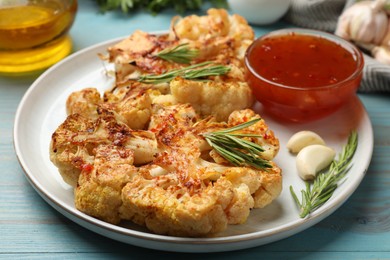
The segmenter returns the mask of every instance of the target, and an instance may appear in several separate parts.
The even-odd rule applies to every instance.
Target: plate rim
[[[242,249],[267,244],[290,236],[300,232],[312,226],[327,217],[340,207],[355,191],[360,184],[366,173],[370,164],[374,146],[373,137],[373,129],[372,124],[364,105],[357,96],[364,112],[363,116],[368,123],[370,142],[369,158],[364,166],[364,172],[360,173],[359,177],[356,181],[354,186],[350,188],[351,192],[346,194],[342,193],[337,199],[331,207],[323,208],[319,208],[313,215],[303,219],[298,219],[291,223],[286,224],[274,229],[243,234],[220,237],[193,238],[185,237],[176,237],[143,232],[114,225],[92,217],[81,212],[76,209],[60,203],[59,199],[52,196],[35,177],[33,172],[29,169],[28,164],[22,155],[20,141],[18,137],[18,130],[21,124],[20,120],[24,107],[30,96],[39,87],[39,83],[46,77],[76,57],[97,49],[113,44],[129,36],[124,36],[104,41],[82,49],[73,53],[41,74],[32,84],[27,90],[23,96],[18,106],[15,114],[13,132],[13,144],[17,159],[23,171],[29,182],[41,197],[50,205],[62,214],[74,222],[92,231],[115,240],[147,248],[176,252],[221,252]],[[169,248],[165,247],[167,243],[185,247]],[[159,34],[166,33],[165,29],[164,31],[149,32],[152,34]],[[270,236],[266,241],[262,243],[257,240],[259,239]],[[230,245],[237,244],[226,248],[221,247],[226,245]],[[145,240],[152,244],[144,244]]]

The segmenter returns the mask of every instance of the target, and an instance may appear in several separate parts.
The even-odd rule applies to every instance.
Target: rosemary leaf
[[[231,133],[245,128],[258,122],[261,119],[255,119],[236,126],[218,131],[206,133],[202,134],[211,147],[224,158],[231,163],[236,166],[248,166],[260,169],[271,168],[270,162],[260,157],[260,155],[264,150],[261,146],[255,143],[239,137],[247,137],[258,138],[260,135],[244,133],[246,134],[235,133]]]
[[[332,196],[334,192],[338,187],[339,182],[344,178],[349,171],[351,167],[350,165],[357,148],[358,142],[358,135],[354,130],[350,135],[346,144],[336,159],[334,159],[328,169],[320,173],[312,183],[306,181],[306,189],[301,191],[302,197],[300,202],[291,185],[290,187],[290,192],[300,211],[300,217],[303,218],[309,215],[328,201]]]
[[[155,75],[153,74],[143,75],[136,79],[141,82],[149,84],[156,84],[169,82],[175,78],[179,76],[185,79],[195,80],[204,79],[209,76],[223,75],[230,71],[229,67],[221,65],[213,65],[213,63],[209,61],[204,62],[192,65],[182,68],[173,70],[163,74]]]
[[[188,43],[184,43],[177,46],[171,49],[166,49],[160,52],[155,56],[157,56],[162,59],[173,62],[178,63],[185,64],[189,64],[192,60],[198,56],[199,52],[198,50],[194,49],[192,49],[192,50],[188,48]]]
[[[218,133],[230,133],[236,131],[241,130],[250,126],[260,121],[261,120],[260,118],[256,118],[241,124],[237,125],[236,126],[221,130],[218,131]]]

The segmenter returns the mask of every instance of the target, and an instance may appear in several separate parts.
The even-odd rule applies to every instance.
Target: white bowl
[[[250,23],[256,25],[261,25],[270,24],[275,22],[282,18],[287,11],[290,5],[290,0],[229,0],[227,1],[231,11],[242,16]]]

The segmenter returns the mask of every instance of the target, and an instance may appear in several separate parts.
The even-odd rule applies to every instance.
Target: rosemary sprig
[[[300,202],[291,185],[290,190],[292,196],[300,210],[300,217],[304,218],[317,209],[322,206],[325,202],[329,200],[338,186],[339,181],[342,180],[351,168],[350,164],[357,148],[358,142],[358,136],[355,131],[350,134],[346,145],[343,148],[337,159],[333,160],[330,166],[327,170],[320,173],[312,183],[306,181],[306,189],[301,191],[303,197]]]
[[[195,80],[204,79],[209,76],[214,76],[223,75],[230,71],[229,67],[221,65],[210,65],[214,63],[210,61],[199,63],[182,68],[169,71],[169,72],[158,75],[153,74],[143,75],[136,79],[141,82],[149,84],[156,84],[168,82],[175,78],[179,76],[185,79],[191,79]]]
[[[178,45],[171,49],[165,49],[158,53],[156,56],[162,59],[173,62],[178,63],[185,64],[189,64],[192,60],[198,56],[199,52],[197,49],[192,49],[188,48],[188,43],[184,43]]]
[[[265,150],[259,145],[255,143],[241,138],[245,137],[254,138],[262,137],[260,135],[252,134],[248,134],[232,133],[245,128],[257,123],[260,119],[253,119],[253,120],[246,122],[230,128],[218,131],[206,133],[202,134],[205,138],[209,145],[213,148],[224,158],[231,163],[236,166],[250,166],[259,169],[263,169],[272,167],[268,161],[260,157],[259,154]]]

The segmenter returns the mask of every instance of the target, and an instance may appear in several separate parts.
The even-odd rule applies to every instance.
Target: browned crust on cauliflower
[[[253,30],[243,18],[237,15],[229,15],[226,10],[218,9],[209,9],[208,15],[202,16],[193,15],[183,18],[174,18],[169,33],[162,35],[153,35],[140,31],[136,31],[129,37],[109,48],[109,60],[115,64],[116,91],[133,89],[135,84],[133,79],[146,74],[158,75],[174,69],[183,68],[189,65],[176,63],[157,58],[157,53],[166,48],[172,48],[180,44],[188,44],[190,48],[198,50],[199,54],[190,64],[194,64],[209,61],[229,67],[230,71],[226,75],[209,77],[211,81],[205,82],[189,80],[178,78],[169,84],[161,84],[157,87],[148,86],[154,90],[154,94],[150,95],[151,104],[164,103],[176,104],[181,103],[190,103],[200,115],[212,115],[219,121],[226,121],[229,114],[236,110],[251,107],[254,101],[251,90],[245,80],[245,72],[243,60],[246,48],[255,40]],[[132,110],[132,114],[139,111],[142,115],[150,110],[138,105]]]
[[[109,60],[115,64],[116,86],[101,95],[96,89],[88,88],[73,93],[67,98],[66,106],[68,117],[53,133],[50,148],[50,159],[57,167],[65,182],[74,187],[75,205],[80,211],[110,223],[118,224],[122,221],[129,221],[145,226],[153,232],[166,235],[195,237],[212,235],[226,229],[228,225],[245,223],[252,209],[265,207],[278,197],[282,188],[282,170],[272,161],[279,149],[279,141],[263,119],[250,127],[239,131],[259,135],[249,140],[261,145],[265,150],[260,156],[270,162],[271,168],[261,170],[248,167],[233,166],[216,152],[206,141],[202,134],[231,127],[260,117],[251,109],[253,98],[250,88],[244,80],[243,57],[245,51],[254,38],[253,31],[242,17],[228,14],[225,10],[210,9],[207,16],[190,16],[173,21],[170,32],[166,35],[153,35],[139,31],[109,49]],[[147,73],[159,74],[171,69],[186,66],[155,58],[156,53],[165,48],[175,46],[186,42],[201,53],[193,63],[209,60],[231,67],[228,75],[209,77],[210,81],[198,82],[177,77],[169,83],[154,85],[146,84],[128,79]]]
[[[108,222],[116,224],[123,220],[129,220],[145,226],[155,233],[179,236],[206,236],[223,230],[230,224],[241,224],[245,222],[252,208],[259,208],[268,205],[279,195],[282,185],[281,171],[273,162],[271,169],[259,170],[247,167],[233,167],[227,162],[218,158],[215,154],[208,157],[203,156],[204,153],[213,153],[212,148],[206,145],[201,133],[233,126],[259,116],[249,109],[233,112],[226,123],[217,122],[210,119],[205,121],[200,119],[188,103],[170,106],[163,106],[155,110],[148,129],[133,131],[124,124],[118,121],[112,112],[98,110],[98,118],[91,120],[76,114],[70,115],[53,135],[51,150],[51,158],[57,166],[65,180],[71,179],[70,185],[75,183],[75,205],[79,210]],[[135,155],[141,149],[151,148],[151,143],[141,143],[138,147],[133,145],[134,139],[148,136],[148,140],[155,140],[157,147],[152,149],[152,155],[146,164],[135,166]],[[262,145],[273,146],[274,156],[279,148],[278,142],[262,119],[258,126],[247,130],[268,138],[260,140]],[[70,151],[84,151],[78,155]],[[76,173],[69,175],[72,170]]]

